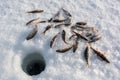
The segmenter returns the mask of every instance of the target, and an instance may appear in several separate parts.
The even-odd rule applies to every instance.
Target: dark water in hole
[[[41,63],[36,61],[36,62],[29,64],[26,68],[28,74],[31,75],[35,75],[40,74],[43,70],[44,72],[45,66],[45,64],[41,62]]]
[[[41,72],[45,70],[46,64],[44,58],[41,54],[37,52],[38,53],[35,52],[30,54],[29,54],[23,59],[22,64],[23,65],[21,65],[24,72],[31,76],[34,75],[40,74]]]

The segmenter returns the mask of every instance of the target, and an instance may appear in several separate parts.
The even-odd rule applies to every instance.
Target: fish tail
[[[91,66],[87,63],[86,67],[89,68]]]
[[[66,44],[69,45],[71,45],[69,43],[65,41]]]
[[[43,35],[45,35],[45,32],[40,33]]]
[[[88,60],[86,65],[88,69],[90,66],[90,62]]]
[[[50,45],[50,48],[52,48],[52,42],[51,44],[52,40],[49,45]]]

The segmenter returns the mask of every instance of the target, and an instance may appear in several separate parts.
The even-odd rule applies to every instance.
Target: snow
[[[0,80],[94,80],[120,80],[119,71],[120,73],[120,34],[119,36],[120,26],[119,22],[120,20],[120,0],[20,0],[0,0],[0,20],[1,18],[0,25],[0,61],[1,61],[0,68]],[[111,62],[112,63],[108,64],[99,60],[98,60],[96,56],[91,54],[91,60],[90,58],[91,63],[90,68],[86,68],[86,64],[84,59],[83,56],[83,51],[85,47],[84,42],[80,42],[79,47],[75,54],[71,52],[73,51],[68,51],[68,52],[64,54],[56,53],[55,50],[62,47],[63,42],[59,39],[56,44],[54,48],[50,49],[49,47],[49,43],[52,38],[55,34],[59,32],[59,30],[57,30],[51,29],[51,30],[47,32],[45,36],[39,34],[44,30],[44,27],[48,25],[46,24],[39,24],[39,31],[37,35],[31,40],[27,41],[25,39],[28,34],[32,29],[25,26],[26,22],[32,19],[39,17],[43,20],[43,19],[47,19],[52,17],[61,7],[62,7],[69,11],[72,15],[73,24],[78,21],[87,21],[89,26],[96,26],[99,30],[103,37],[101,40],[93,44],[95,48],[97,48],[103,51],[107,52],[107,56],[108,58]],[[23,58],[30,52],[32,51],[36,51],[36,50],[40,51],[44,58],[45,58],[46,64],[46,69],[40,74],[36,76],[29,76],[22,70],[21,66]],[[25,11],[29,10],[33,10],[34,9],[42,9],[46,12],[43,13],[34,15],[25,13]],[[69,34],[68,31],[67,34]]]

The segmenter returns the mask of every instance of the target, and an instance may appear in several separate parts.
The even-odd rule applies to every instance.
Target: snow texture
[[[0,80],[120,80],[120,74],[119,76],[120,70],[120,33],[119,35],[120,29],[120,0],[0,0],[0,52],[1,50],[0,57]],[[85,48],[85,44],[84,42],[80,42],[78,49],[75,54],[71,51],[66,52],[68,53],[62,54],[55,52],[56,49],[64,47],[63,42],[60,38],[54,48],[49,48],[49,43],[54,35],[59,32],[59,30],[51,29],[51,30],[47,32],[45,36],[39,34],[44,30],[44,29],[47,24],[39,24],[39,31],[35,37],[31,40],[27,41],[25,39],[28,34],[32,29],[33,28],[29,28],[24,24],[30,20],[39,17],[42,19],[40,20],[45,20],[50,18],[62,7],[69,11],[72,15],[73,24],[78,21],[87,21],[88,25],[91,26],[96,26],[99,30],[103,37],[102,39],[93,44],[95,48],[97,48],[102,51],[107,53],[107,57],[112,62],[109,64],[106,63],[97,59],[96,55],[91,54],[91,60],[90,58],[91,63],[90,68],[86,68],[86,64],[84,59],[83,56],[83,51]],[[40,74],[36,76],[29,76],[22,70],[21,66],[23,58],[32,51],[36,51],[36,50],[40,51],[44,58],[45,58],[46,64],[46,69]],[[25,11],[29,10],[33,10],[34,9],[43,9],[44,11],[43,13],[34,15],[25,13]],[[70,35],[69,31],[67,34]]]

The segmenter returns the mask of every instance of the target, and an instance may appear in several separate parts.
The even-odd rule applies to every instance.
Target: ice
[[[120,80],[119,72],[120,72],[120,39],[120,0],[20,0],[0,0],[0,52],[1,50],[0,57],[0,80]],[[63,54],[58,53],[57,54],[56,49],[64,47],[63,42],[59,39],[57,42],[57,46],[56,44],[54,48],[49,48],[49,45],[52,38],[55,34],[59,32],[59,30],[50,29],[46,34],[45,36],[41,35],[41,34],[47,25],[48,24],[39,24],[38,28],[39,28],[38,34],[32,39],[28,41],[26,40],[25,39],[28,34],[32,29],[33,28],[28,28],[25,24],[30,20],[39,17],[44,20],[47,19],[51,18],[61,7],[65,8],[66,10],[70,12],[72,16],[72,20],[73,24],[78,21],[87,21],[88,25],[92,27],[95,26],[98,28],[103,37],[101,40],[93,44],[95,48],[97,48],[104,52],[107,52],[107,56],[111,63],[109,64],[106,63],[97,59],[96,55],[91,54],[91,58],[90,60],[91,64],[89,68],[86,67],[86,65],[85,61],[83,57],[83,51],[85,47],[85,46],[84,42],[80,42],[79,46],[76,52],[77,53],[72,53],[72,51],[68,51],[67,53]],[[30,52],[36,50],[40,51],[44,58],[45,58],[46,64],[46,69],[41,74],[34,76],[29,76],[22,70],[21,66],[23,58]],[[34,9],[43,9],[44,11],[43,13],[34,15],[35,14],[29,14],[24,12],[28,10],[32,10]],[[69,36],[70,36],[70,32],[67,32]]]

